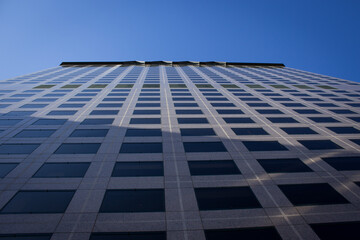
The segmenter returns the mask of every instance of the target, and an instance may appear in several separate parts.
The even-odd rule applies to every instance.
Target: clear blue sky
[[[216,1],[206,0],[141,0],[100,0],[96,1],[90,0],[0,0],[0,80],[56,66],[63,61],[110,61],[133,60],[169,60],[267,62],[284,62],[287,66],[356,81],[360,81],[360,0],[220,0]]]

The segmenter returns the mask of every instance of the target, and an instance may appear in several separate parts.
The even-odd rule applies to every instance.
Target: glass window
[[[21,119],[0,119],[0,126],[11,126],[15,125],[23,120]]]
[[[326,223],[310,224],[310,226],[319,237],[320,239],[325,240],[343,239],[346,235],[346,240],[354,240],[358,239],[358,234],[360,226],[360,222],[337,222],[335,223]]]
[[[92,233],[90,237],[90,240],[155,240],[153,239],[160,240],[166,240],[166,232],[124,232],[122,233]]]
[[[241,174],[241,173],[234,162],[235,161],[229,160],[214,160],[210,161],[188,161],[188,163],[191,175],[195,176],[198,175],[230,175]]]
[[[226,187],[222,188],[218,187],[216,188],[195,188],[195,192],[197,201],[198,202],[199,210],[203,211],[210,210],[219,210],[238,209],[261,208],[261,206],[254,194],[250,188],[251,187]]]
[[[256,123],[250,118],[244,117],[242,118],[223,118],[226,123]]]
[[[245,103],[250,107],[272,107],[270,104],[266,103]]]
[[[49,105],[47,104],[25,104],[19,108],[44,108]]]
[[[347,117],[350,119],[356,122],[360,123],[360,117]],[[0,123],[0,125],[1,125],[1,124]]]
[[[92,115],[117,115],[119,111],[117,110],[94,110],[89,114]]]
[[[84,104],[62,104],[58,107],[61,108],[80,108],[86,105]]]
[[[50,240],[52,235],[52,234],[45,233],[41,233],[37,234],[36,233],[32,234],[0,234],[0,239],[9,240]]]
[[[281,190],[290,201],[290,202],[296,206],[316,205],[337,204],[345,204],[349,202],[346,199],[327,183],[316,183],[312,184],[300,184],[278,185]]]
[[[108,129],[75,129],[70,136],[71,137],[105,137],[107,135],[108,131]]]
[[[162,143],[156,142],[154,143],[123,143],[121,146],[120,153],[162,153]]]
[[[1,145],[0,146],[0,154],[30,154],[41,145],[39,144],[3,144]]]
[[[81,123],[81,125],[101,125],[112,124],[114,120],[113,118],[96,118],[92,119],[84,119]]]
[[[299,142],[309,150],[319,150],[336,149],[341,149],[343,148],[330,140],[298,140]]]
[[[122,107],[123,104],[121,103],[101,103],[99,104],[95,107],[102,108],[118,108]]]
[[[223,143],[221,142],[183,142],[185,152],[225,152],[227,151]]]
[[[46,115],[73,115],[78,111],[74,110],[66,111],[57,110],[53,110],[55,111],[51,111]]]
[[[238,109],[217,109],[216,111],[220,114],[238,114],[236,115],[240,114],[244,114],[244,112]]]
[[[270,135],[262,128],[232,128],[232,129],[235,133],[237,135]]]
[[[161,111],[159,110],[134,110],[133,115],[148,115],[161,114]]]
[[[223,229],[205,230],[205,232],[206,240],[217,240],[224,239],[229,240],[234,239],[263,239],[280,240],[282,239],[277,231],[274,227],[259,227],[255,228],[251,228],[229,229]]]
[[[202,110],[197,110],[197,109],[195,110],[175,110],[176,112],[176,114],[203,114]]]
[[[96,154],[101,144],[99,143],[64,143],[60,145],[60,146],[55,152],[55,154]]]
[[[155,162],[117,162],[114,167],[112,174],[112,177],[135,177],[154,176],[163,176],[164,174],[163,163],[159,161],[159,162],[153,161]]]
[[[174,106],[177,107],[198,107],[198,104],[196,103],[174,103]]]
[[[281,159],[275,158],[277,159],[258,159],[259,164],[264,168],[266,172],[271,173],[283,173],[302,172],[311,172],[312,170],[298,158],[291,158]]]
[[[346,109],[330,109],[328,110],[337,114],[356,114],[356,112]]]
[[[10,172],[19,164],[15,163],[0,163],[0,178],[3,178]]]
[[[208,120],[205,118],[179,118],[177,119],[179,124],[204,124],[208,123]]]
[[[40,119],[38,120],[31,125],[62,125],[68,120],[64,119]]]
[[[136,107],[160,107],[160,103],[138,103],[137,102]]]
[[[183,128],[181,130],[180,128],[181,136],[207,136],[216,135],[213,129],[211,128],[186,128],[188,129]]]
[[[360,139],[351,139],[349,140],[355,143],[355,144],[360,145]]]
[[[242,142],[249,151],[281,151],[288,150],[285,146],[281,145],[278,141],[244,141]]]
[[[106,213],[115,212],[165,212],[165,195],[163,189],[137,189],[135,190],[107,190],[106,192],[99,212],[108,212]]]
[[[339,122],[339,121],[331,117],[309,117],[309,119],[317,123],[332,123]]]
[[[300,114],[322,114],[318,111],[313,109],[294,109],[292,110]]]
[[[33,177],[38,178],[77,178],[84,177],[85,174],[87,170],[90,165],[90,163],[78,163],[70,162],[72,163],[66,162],[68,163],[44,163],[39,170],[35,173]]]
[[[57,130],[49,130],[44,129],[40,130],[24,130],[14,136],[16,138],[40,138],[49,137]]]
[[[11,111],[7,113],[2,116],[29,116],[35,113],[37,111]]]
[[[21,191],[17,192],[15,196],[1,209],[1,213],[6,214],[17,214],[21,213],[23,214],[50,213],[64,213],[73,196],[76,191],[58,191],[46,190],[42,191]]]
[[[162,136],[162,132],[161,129],[127,129],[125,137],[145,137],[147,136],[151,137],[156,136]]]
[[[268,117],[270,118],[266,118],[273,123],[298,123],[298,121],[290,117]]]
[[[214,107],[234,107],[236,106],[232,103],[212,103],[210,104]]]
[[[324,161],[334,168],[339,171],[343,171],[360,170],[360,156],[353,156],[351,157],[336,157],[322,158]]]
[[[130,124],[161,124],[161,118],[131,118],[130,120]]]
[[[310,128],[306,127],[284,127],[280,129],[284,130],[283,131],[290,135],[305,134],[319,134]]]
[[[360,130],[357,129],[353,127],[326,127],[330,130],[338,134],[359,134],[360,132]]]

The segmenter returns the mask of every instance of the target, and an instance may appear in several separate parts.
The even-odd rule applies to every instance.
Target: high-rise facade
[[[248,239],[359,239],[360,220],[360,83],[348,81],[285,67],[281,64],[264,64],[209,62],[66,62],[57,67],[0,82],[0,239],[102,240],[117,239],[146,240],[150,239],[187,240]]]

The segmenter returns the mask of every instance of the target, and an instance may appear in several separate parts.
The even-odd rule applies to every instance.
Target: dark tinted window
[[[89,114],[92,115],[117,115],[119,111],[117,110],[94,110]]]
[[[50,112],[46,115],[73,115],[78,111],[72,110],[74,111],[67,111],[55,110]]]
[[[80,124],[83,125],[97,125],[108,124],[112,124],[114,120],[113,118],[108,118],[100,119],[102,118],[97,118],[95,119],[84,119],[82,123]]]
[[[35,174],[33,177],[40,178],[48,178],[75,177],[73,178],[79,177],[83,177],[85,174],[90,164],[91,163],[46,163],[42,165],[42,166]]]
[[[70,136],[71,137],[105,137],[107,135],[108,131],[108,129],[76,129],[78,130],[74,130]]]
[[[277,141],[243,141],[243,143],[249,151],[281,151],[288,150],[287,148],[282,145]]]
[[[270,118],[266,118],[273,123],[298,123],[298,121],[290,117],[268,117]]]
[[[356,156],[354,157],[336,157],[322,158],[322,159],[334,168],[339,171],[343,171],[360,170],[360,156]]]
[[[244,114],[244,112],[240,110],[236,109],[217,109],[216,111],[220,114]]]
[[[3,178],[4,177],[18,165],[17,163],[0,163],[0,178]]]
[[[153,136],[162,136],[162,132],[161,129],[127,129],[126,134],[125,136],[130,137],[136,137]]]
[[[300,114],[322,114],[316,110],[310,109],[294,109],[294,111]]]
[[[310,128],[306,127],[285,127],[280,129],[284,130],[283,131],[290,135],[305,134],[319,134]]]
[[[331,117],[309,117],[309,119],[317,123],[330,123],[339,122],[339,121]]]
[[[174,103],[174,106],[177,107],[198,107],[198,104],[196,103]]]
[[[212,103],[210,104],[214,107],[234,107],[236,106],[232,103]]]
[[[96,154],[101,144],[99,143],[64,143],[60,145],[60,146],[55,152],[55,154]]]
[[[259,159],[257,160],[260,164],[265,170],[266,172],[271,173],[281,173],[302,172],[311,172],[312,170],[299,159],[297,158],[290,158],[288,159]]]
[[[199,208],[199,210],[218,210],[237,209],[256,208],[260,208],[261,206],[257,199],[249,187],[228,187],[224,188],[195,188],[195,192]]]
[[[298,140],[300,143],[308,149],[311,150],[318,150],[335,149],[342,149],[342,147],[341,147],[335,143],[330,140]]]
[[[22,119],[0,119],[0,126],[12,126],[22,121]]]
[[[24,130],[14,136],[16,138],[36,138],[49,137],[57,130]]]
[[[202,110],[176,110],[176,114],[203,114]]]
[[[64,119],[40,119],[38,120],[31,125],[62,125],[68,120]]]
[[[326,127],[330,130],[338,134],[356,134],[360,133],[360,130],[357,129],[353,127]]]
[[[232,129],[235,133],[237,135],[270,135],[262,128],[232,128]]]
[[[359,122],[360,124],[360,117],[349,117],[349,119],[354,120],[352,121]]]
[[[186,129],[182,128],[181,130],[180,128],[181,136],[207,136],[216,135],[213,129],[211,128],[190,128]]]
[[[61,108],[79,108],[85,106],[85,104],[62,104],[58,107]]]
[[[92,233],[90,237],[90,240],[166,240],[166,232],[125,232],[121,233]]]
[[[257,113],[264,114],[285,114],[279,110],[271,109],[259,109],[255,111],[259,112]]]
[[[40,146],[40,144],[3,144],[1,145],[0,146],[0,154],[31,154],[34,150]]]
[[[130,120],[130,124],[161,124],[161,119],[159,118],[133,118]]]
[[[183,142],[185,152],[225,152],[227,151],[225,147],[222,142]]]
[[[221,240],[219,239],[228,240],[252,239],[255,240],[280,240],[282,239],[274,227],[263,227],[259,228],[252,228],[230,229],[223,229],[209,230],[205,230],[205,232],[206,240]]]
[[[280,185],[279,187],[286,196],[290,201],[290,202],[296,206],[314,205],[337,204],[343,204],[349,202],[340,194],[327,183],[317,183],[315,184],[300,184]]]
[[[229,175],[240,174],[240,172],[233,160],[213,160],[211,161],[189,161],[188,163],[191,175]]]
[[[37,111],[12,111],[10,112],[3,115],[5,116],[29,116],[35,113]]]
[[[147,176],[162,176],[164,175],[163,164],[162,162],[117,162],[114,168],[112,173],[112,177],[128,177]]]
[[[346,238],[348,240],[357,240],[359,237],[358,233],[359,235],[360,222],[342,222],[338,223],[326,223],[314,224],[310,224],[311,227],[321,240],[329,240],[342,239]]]
[[[160,103],[138,103],[137,102],[136,107],[160,107]]]
[[[162,112],[159,110],[134,110],[133,114],[136,115],[154,115],[159,114]]]
[[[48,213],[61,213],[65,212],[65,211],[75,192],[75,191],[48,191],[21,191],[17,192],[15,196],[2,208],[1,213],[11,214],[12,213]]]
[[[254,122],[251,118],[247,118],[245,117],[243,118],[223,118],[226,123],[254,123]]]
[[[137,189],[135,190],[107,190],[104,197],[100,210],[100,212],[165,212],[165,197],[163,189]]]
[[[334,110],[329,110],[337,114],[356,114],[356,112],[346,109],[332,109]]]
[[[120,153],[162,153],[162,143],[123,143],[121,146]]]
[[[179,118],[177,119],[179,124],[197,124],[208,123],[208,120],[205,118]]]
[[[37,234],[0,234],[0,239],[7,240],[50,240],[52,235],[53,234],[44,234],[41,233]]]

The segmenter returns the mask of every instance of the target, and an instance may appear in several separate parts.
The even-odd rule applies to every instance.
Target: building
[[[103,240],[116,239],[157,240],[274,239],[358,239],[360,224],[360,83],[353,82],[285,67],[281,64],[208,62],[135,62],[66,62],[57,67],[0,82],[0,239]]]

